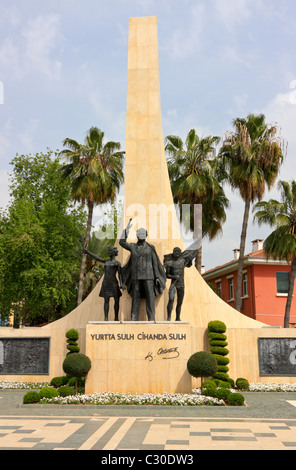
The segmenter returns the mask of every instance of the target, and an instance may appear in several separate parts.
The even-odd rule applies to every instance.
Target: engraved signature
[[[155,356],[152,352],[150,352],[146,355],[145,360],[148,359],[149,361],[153,361],[154,357],[159,356],[161,356],[162,359],[173,359],[179,357],[180,354],[178,350],[178,347],[172,347],[174,348],[169,348],[167,349],[163,348],[159,348]]]

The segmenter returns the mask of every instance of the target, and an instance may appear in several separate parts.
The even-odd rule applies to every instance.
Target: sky
[[[37,0],[0,0],[0,207],[5,208],[9,201],[9,174],[12,170],[11,161],[15,156],[63,149],[62,142],[67,136],[82,143],[89,128],[95,125],[105,132],[105,140],[119,141],[124,151],[125,145],[128,33],[129,17],[157,16],[161,100],[163,135],[176,134],[184,140],[189,130],[194,128],[200,136],[217,135],[223,139],[225,132],[233,130],[232,123],[235,118],[264,112],[267,123],[277,125],[283,138],[288,145],[287,155],[278,178],[287,181],[296,178],[295,162],[296,154],[296,5],[294,0],[86,0],[48,0],[44,2]],[[242,219],[244,206],[238,194],[226,187],[226,192],[231,204],[221,235],[213,241],[203,243],[203,262],[206,270],[234,259],[232,249],[239,248]],[[251,214],[247,235],[246,252],[251,252],[251,241],[257,238],[266,238],[272,229],[268,227],[258,227]],[[263,199],[280,196],[276,187],[270,193],[266,192]]]

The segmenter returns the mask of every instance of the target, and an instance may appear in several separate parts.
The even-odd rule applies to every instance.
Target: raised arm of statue
[[[131,227],[132,225],[131,221],[133,220],[131,219],[130,219],[126,228],[124,229],[122,234],[119,240],[119,245],[124,248],[130,251],[131,251],[131,249],[130,244],[126,241]]]
[[[87,249],[83,248],[83,252],[86,254],[90,255],[93,258],[103,263],[105,263],[107,260],[108,262],[108,260],[101,258],[94,254],[88,251]]]

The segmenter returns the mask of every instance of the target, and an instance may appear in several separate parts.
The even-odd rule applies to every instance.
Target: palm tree
[[[73,139],[67,138],[63,141],[63,145],[69,147],[61,152],[68,162],[62,168],[62,172],[65,178],[70,178],[71,184],[72,197],[75,202],[79,202],[83,206],[87,205],[88,213],[88,217],[84,244],[84,248],[88,248],[89,241],[92,223],[93,212],[95,205],[113,202],[123,180],[123,162],[124,152],[120,150],[121,146],[119,142],[115,142],[111,141],[104,144],[104,133],[98,127],[91,127],[86,136],[84,145],[79,143]],[[83,284],[86,260],[87,255],[83,253],[81,264],[78,289],[78,297],[77,302],[78,306],[82,302],[83,290]]]
[[[274,231],[267,237],[264,243],[264,249],[267,255],[278,259],[286,259],[291,265],[287,300],[285,309],[284,324],[284,328],[289,328],[291,306],[293,295],[296,270],[296,183],[294,180],[290,183],[283,181],[279,181],[279,189],[281,190],[282,202],[272,199],[268,202],[264,201],[259,202],[254,206],[255,216],[259,225],[266,223],[272,227],[276,227]]]
[[[240,251],[238,266],[235,307],[240,312],[242,303],[241,296],[243,268],[248,221],[251,204],[262,199],[266,186],[270,189],[274,184],[278,175],[280,165],[284,158],[281,146],[281,139],[276,136],[277,130],[276,126],[270,126],[265,123],[265,116],[262,114],[257,115],[249,114],[246,119],[242,118],[238,118],[233,121],[235,129],[233,133],[227,133],[226,137],[220,150],[220,154],[223,163],[228,174],[228,180],[232,189],[238,189],[245,205],[241,232]]]
[[[182,217],[182,204],[189,204],[191,208],[190,215],[190,229],[194,231],[194,206],[198,204],[203,204],[202,229],[202,237],[207,236],[211,239],[222,229],[222,224],[226,218],[225,210],[228,206],[228,201],[216,175],[216,170],[215,149],[221,138],[214,136],[208,136],[200,139],[194,129],[191,129],[188,134],[184,143],[180,137],[172,135],[166,137],[166,141],[165,148],[168,155],[168,167],[172,191],[174,202],[178,204],[180,209],[180,214]],[[196,258],[196,268],[201,273],[201,257],[202,247],[200,246]]]

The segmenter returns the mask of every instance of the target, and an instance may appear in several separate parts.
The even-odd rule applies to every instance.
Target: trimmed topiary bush
[[[40,394],[36,391],[30,391],[26,393],[23,398],[23,404],[29,404],[36,403],[40,402]]]
[[[228,374],[229,368],[226,366],[229,364],[229,360],[226,356],[229,354],[229,350],[225,347],[229,344],[226,342],[227,337],[224,333],[226,332],[226,326],[224,322],[216,320],[218,321],[212,321],[208,323],[208,334],[211,354],[215,357],[218,365],[217,370],[213,377],[226,382],[230,379]]]
[[[244,398],[242,394],[238,393],[232,393],[232,392],[228,395],[227,399],[232,406],[240,406],[244,405]]]
[[[225,333],[226,330],[226,326],[224,322],[216,320],[217,321],[210,321],[208,324],[208,330],[209,332],[213,332],[222,334]]]
[[[215,358],[217,362],[218,366],[224,365],[222,366],[224,366],[230,363],[229,358],[228,358],[224,356],[213,354],[213,355]]]
[[[69,352],[67,354],[73,353],[77,353],[81,351],[80,350],[79,346],[77,346],[77,344],[68,343],[67,348]]]
[[[208,336],[210,340],[217,340],[226,341],[227,337],[227,336],[223,334],[210,331],[208,331]]]
[[[65,397],[66,396],[74,395],[75,394],[74,389],[70,386],[68,385],[64,385],[58,388],[58,392],[59,396]]]
[[[223,381],[219,380],[218,385],[220,388],[224,388],[229,389],[231,388],[231,384],[228,382]]]
[[[235,384],[238,389],[243,390],[247,390],[249,387],[249,383],[247,379],[243,378],[239,378],[237,379]]]
[[[52,398],[58,396],[58,390],[52,387],[42,387],[39,393],[41,399],[42,398]]]
[[[213,339],[214,340],[210,340],[210,346],[213,347],[226,347],[228,346],[228,342],[226,341],[219,340]]]
[[[219,371],[215,373],[214,376],[216,378],[220,381],[223,381],[228,382],[229,377],[227,373],[221,372],[219,372]]]
[[[222,356],[227,356],[229,354],[229,350],[227,348],[223,347],[214,346],[210,348],[212,354],[214,354]]]
[[[212,387],[207,387],[209,388],[204,388],[202,391],[202,395],[214,397],[215,397],[216,399],[217,395],[218,390],[216,388]]]
[[[216,388],[217,385],[216,384],[214,380],[208,379],[209,380],[204,380],[203,383],[203,387],[205,388],[212,387]]]
[[[217,389],[216,397],[219,399],[225,400],[224,401],[228,399],[228,397],[232,392],[228,389],[224,388],[221,388]]]
[[[91,362],[89,358],[85,354],[79,353],[74,353],[72,354],[67,356],[64,361],[63,364],[63,371],[71,377],[85,377],[89,371],[91,367]]]
[[[190,375],[197,378],[201,378],[201,382],[206,377],[212,377],[217,370],[217,362],[215,358],[210,354],[204,351],[199,351],[201,352],[194,353],[189,359],[187,363],[187,368]]]
[[[91,367],[91,362],[88,356],[84,354],[80,353],[72,353],[67,355],[63,363],[63,371],[71,377],[75,377],[76,381],[76,394],[77,392],[77,378],[86,377]]]
[[[71,329],[66,332],[67,344],[67,348],[69,352],[68,351],[67,355],[74,353],[79,353],[80,351],[80,349],[77,343],[79,336],[78,331],[74,329]]]
[[[65,376],[59,376],[51,379],[50,384],[52,386],[56,388],[58,388],[63,385],[66,385],[68,378]]]
[[[65,336],[68,340],[72,340],[77,341],[79,337],[79,335],[78,331],[74,329],[71,329],[67,331]]]

